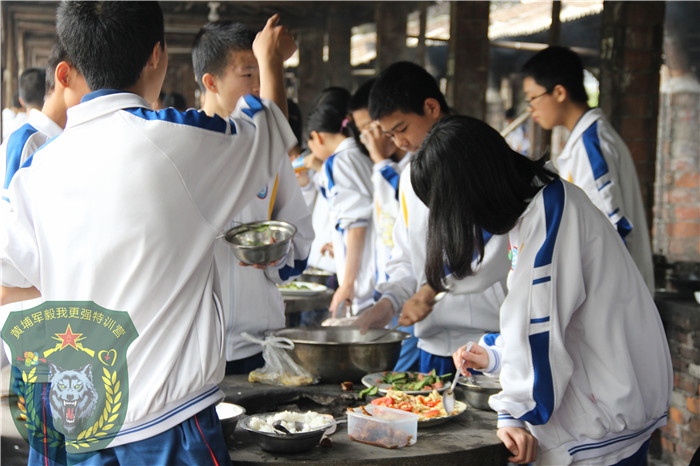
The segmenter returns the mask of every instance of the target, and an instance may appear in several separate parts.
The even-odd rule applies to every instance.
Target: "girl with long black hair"
[[[652,431],[665,424],[673,383],[670,357],[664,331],[651,294],[627,249],[612,225],[579,188],[562,180],[541,165],[513,151],[495,129],[472,117],[447,117],[435,124],[412,161],[411,181],[418,197],[429,207],[426,271],[427,282],[437,290],[445,288],[445,264],[456,278],[473,274],[472,258],[483,256],[483,234],[509,234],[511,269],[508,279],[508,293],[500,309],[500,334],[487,334],[468,351],[463,346],[454,355],[455,364],[465,374],[469,368],[500,376],[502,391],[490,398],[490,406],[498,412],[498,435],[513,454],[510,460],[518,464],[536,460],[545,464],[643,464]]]

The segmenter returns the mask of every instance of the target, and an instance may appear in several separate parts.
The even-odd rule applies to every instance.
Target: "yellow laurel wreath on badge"
[[[102,379],[105,385],[105,394],[106,400],[104,409],[101,415],[94,425],[80,433],[76,440],[66,440],[66,445],[74,447],[76,450],[81,447],[85,448],[96,442],[109,433],[109,429],[114,428],[114,423],[119,415],[119,410],[121,406],[121,399],[120,382],[117,378],[117,371],[110,373],[104,366]]]
[[[36,383],[37,378],[36,373],[36,366],[28,373],[22,370],[22,393],[18,395],[18,400],[17,405],[21,413],[20,420],[24,421],[28,432],[33,432],[33,436],[36,436],[38,441],[44,438],[44,434],[39,427],[40,421],[34,408],[34,395],[27,396],[26,385]],[[57,446],[62,439],[60,433],[45,425],[46,431],[46,436],[49,441],[48,446],[53,447]]]

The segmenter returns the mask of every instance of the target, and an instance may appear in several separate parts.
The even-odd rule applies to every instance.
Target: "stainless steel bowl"
[[[237,424],[242,415],[246,412],[245,408],[235,404],[222,402],[217,404],[215,408],[223,428],[224,438],[227,439],[233,435]]]
[[[290,434],[264,432],[253,429],[250,425],[251,420],[257,417],[261,417],[266,418],[276,413],[261,413],[243,418],[240,422],[241,428],[249,432],[251,436],[260,446],[264,451],[279,453],[296,453],[306,451],[317,445],[323,436],[326,430],[333,426],[334,421],[329,421],[329,425],[323,427],[309,432],[294,433]]]
[[[410,337],[408,333],[396,330],[372,329],[362,336],[358,327],[342,327],[312,327],[290,328],[274,331],[274,335],[288,338],[294,342],[295,346],[293,350],[287,350],[297,362],[305,368],[314,376],[325,382],[359,381],[365,374],[387,370],[392,370],[398,359],[402,341]],[[387,335],[379,341],[370,341],[383,334]]]
[[[301,281],[311,282],[326,285],[328,281],[333,274],[334,273],[323,269],[311,266],[308,266],[302,273],[299,279]]]
[[[463,398],[468,404],[477,409],[484,410],[491,410],[488,401],[490,396],[500,392],[502,389],[500,384],[497,379],[481,375],[474,375],[473,382],[467,377],[461,377],[458,381],[458,386]]]
[[[296,226],[280,221],[262,221],[243,224],[227,230],[223,237],[233,250],[235,256],[243,263],[257,265],[266,265],[283,258],[289,250],[293,238],[296,232]]]

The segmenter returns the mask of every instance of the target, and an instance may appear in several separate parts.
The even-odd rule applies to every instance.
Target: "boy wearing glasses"
[[[587,103],[588,98],[583,83],[584,78],[582,61],[576,53],[564,47],[552,46],[538,53],[525,63],[523,88],[533,121],[546,130],[562,125],[571,132],[564,148],[560,154],[552,158],[552,162],[562,178],[575,184],[585,191],[594,204],[607,216],[627,246],[650,291],[654,290],[652,257],[643,201],[634,163],[626,144],[605,118],[602,109],[590,108]]]

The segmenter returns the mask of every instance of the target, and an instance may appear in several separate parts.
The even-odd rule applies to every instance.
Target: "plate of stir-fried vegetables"
[[[447,389],[446,381],[449,382],[452,378],[452,374],[437,375],[434,369],[429,374],[409,371],[398,371],[400,372],[389,371],[373,373],[367,375],[361,380],[364,385],[369,388],[376,387],[377,391],[364,391],[366,395],[374,395],[378,393],[385,393],[389,390],[400,391],[409,394],[414,395],[430,393],[433,389],[441,392]]]

